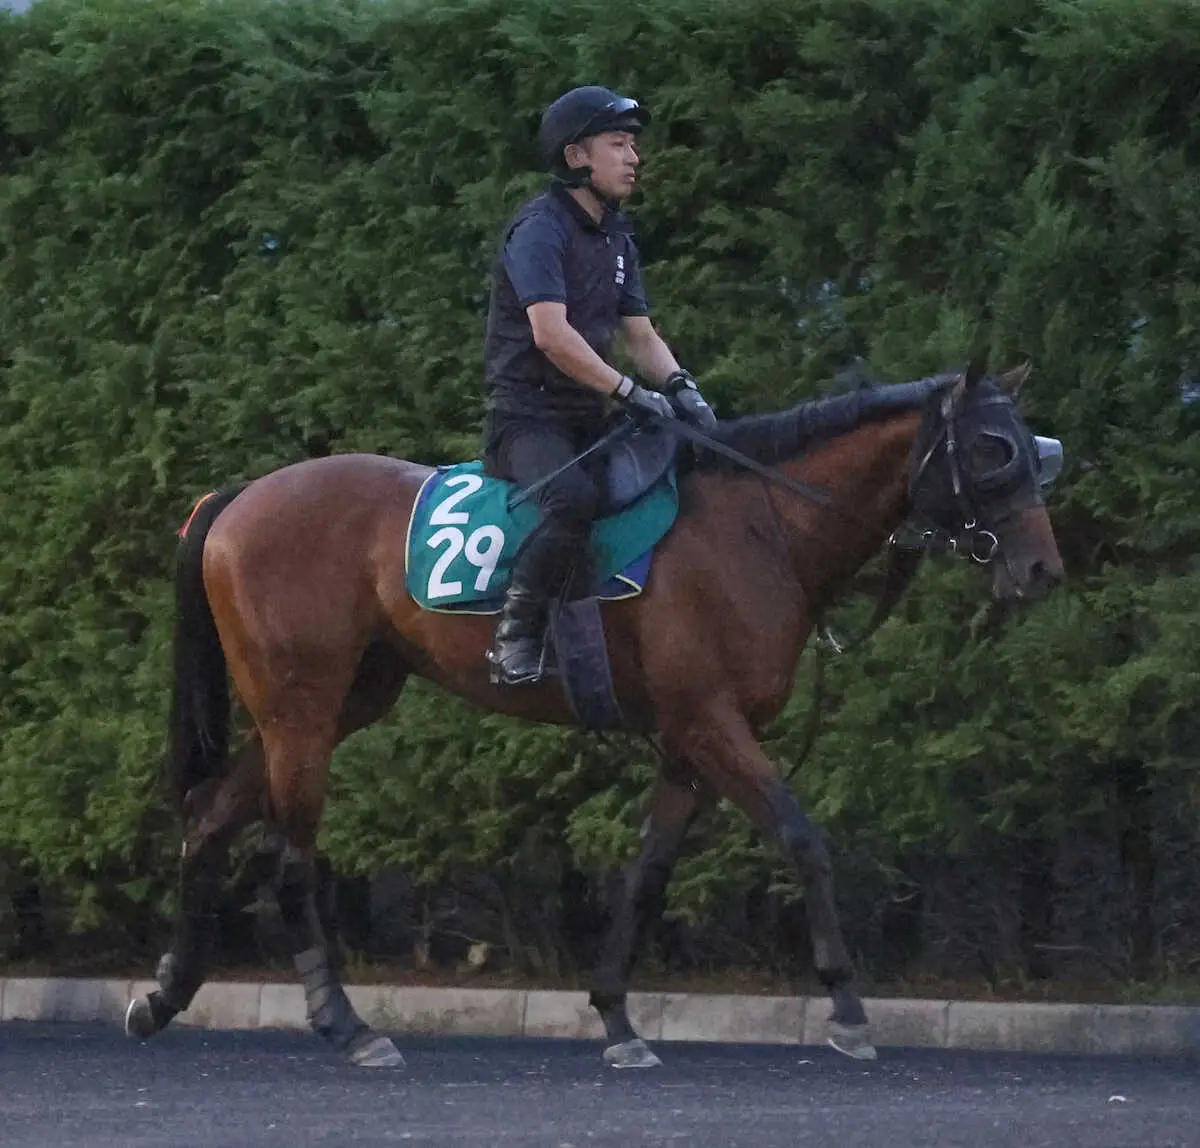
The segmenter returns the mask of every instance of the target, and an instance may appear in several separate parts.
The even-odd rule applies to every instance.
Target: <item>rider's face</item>
[[[640,162],[636,146],[636,138],[632,133],[624,131],[606,131],[566,149],[566,160],[571,167],[591,166],[592,172],[591,183],[600,194],[609,199],[623,201],[632,194],[636,181],[636,170]]]

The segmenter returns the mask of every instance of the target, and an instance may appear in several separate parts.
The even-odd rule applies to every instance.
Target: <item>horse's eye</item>
[[[1004,468],[1015,456],[1016,450],[1005,436],[984,432],[977,436],[972,445],[970,452],[972,472],[978,475],[985,475]]]

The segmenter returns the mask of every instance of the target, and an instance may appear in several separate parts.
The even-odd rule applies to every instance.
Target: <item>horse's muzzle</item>
[[[993,566],[993,596],[997,601],[1006,602],[1020,601],[1027,602],[1041,601],[1065,580],[1065,572],[1056,554],[1054,561],[1038,558],[1028,562],[997,560]]]

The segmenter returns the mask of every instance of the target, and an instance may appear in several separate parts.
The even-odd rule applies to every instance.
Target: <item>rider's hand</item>
[[[717,418],[710,405],[705,401],[698,388],[694,378],[687,370],[679,369],[668,376],[663,385],[664,392],[670,396],[680,415],[683,419],[703,431],[710,432],[716,428]]]
[[[676,419],[676,412],[670,400],[662,393],[642,387],[627,376],[623,376],[612,396],[628,407],[666,419]]]

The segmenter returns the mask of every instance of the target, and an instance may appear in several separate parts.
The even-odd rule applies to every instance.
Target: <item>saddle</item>
[[[653,425],[635,426],[627,433],[611,442],[600,452],[604,463],[604,487],[600,515],[605,518],[631,506],[666,476],[676,464],[680,441],[671,423],[660,422]]]

